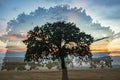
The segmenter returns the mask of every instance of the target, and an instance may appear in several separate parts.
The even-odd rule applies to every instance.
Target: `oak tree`
[[[57,22],[51,23],[47,23],[43,25],[40,27],[36,26],[33,30],[30,30],[27,34],[27,39],[23,41],[27,46],[27,50],[25,56],[25,60],[28,61],[35,60],[33,61],[38,61],[39,58],[42,58],[49,55],[49,54],[52,55],[53,59],[53,60],[58,59],[61,61],[62,75],[62,80],[68,80],[67,69],[65,62],[65,57],[67,57],[69,55],[79,56],[81,57],[88,56],[88,58],[91,58],[92,54],[91,54],[89,46],[93,41],[93,37],[91,35],[84,33],[86,32],[81,32],[79,28],[73,23],[68,22],[68,23],[64,21],[59,21]]]

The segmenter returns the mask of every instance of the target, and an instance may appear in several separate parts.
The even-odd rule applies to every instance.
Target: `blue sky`
[[[5,29],[7,27],[6,22],[7,22],[12,19],[14,19],[20,14],[24,12],[27,14],[28,14],[32,11],[33,11],[38,8],[38,6],[46,8],[48,8],[52,6],[52,7],[57,5],[66,4],[70,5],[70,7],[79,7],[77,8],[81,7],[85,9],[86,9],[86,13],[92,17],[94,22],[98,22],[102,24],[100,25],[108,26],[117,33],[120,31],[119,28],[120,22],[119,24],[120,20],[120,1],[118,0],[0,0],[0,12],[1,10],[0,17],[0,26],[5,27],[5,28],[2,29]]]
[[[24,39],[24,35],[31,29],[33,29],[34,26],[39,25],[39,26],[44,24],[47,22],[52,22],[60,20],[60,21],[64,20],[69,22],[73,22],[82,30],[80,31],[84,31],[87,33],[92,35],[96,39],[104,37],[111,37],[109,42],[108,44],[108,40],[103,41],[105,42],[96,43],[93,45],[98,45],[98,48],[104,46],[105,44],[108,50],[109,48],[111,52],[112,51],[116,50],[120,51],[120,48],[118,48],[120,45],[120,37],[115,38],[111,38],[114,36],[112,35],[118,34],[119,37],[120,33],[120,8],[120,0],[0,0],[0,44],[0,52],[5,52],[5,50],[11,49],[10,51],[15,51],[22,50],[25,46],[21,43],[14,43],[14,41],[18,42]],[[12,41],[11,43],[8,41]],[[9,45],[9,49],[8,47]]]

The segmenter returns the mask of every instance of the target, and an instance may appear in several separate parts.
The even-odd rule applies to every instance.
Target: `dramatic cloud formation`
[[[114,32],[115,30],[115,34],[116,33],[120,32],[119,28],[120,24],[119,21],[120,23],[120,14],[119,16],[120,12],[120,0],[89,0],[88,3],[88,7],[86,7],[90,9],[87,9],[88,13],[91,15],[94,20],[97,20],[101,23],[103,24],[101,25],[110,26],[110,27]]]
[[[23,34],[27,32],[31,29],[33,29],[34,26],[38,25],[40,26],[46,23],[46,22],[50,22],[61,21],[74,22],[79,28],[80,26],[81,31],[85,31],[86,33],[90,34],[96,38],[99,38],[108,36],[112,36],[113,34],[112,30],[108,27],[101,26],[101,24],[99,23],[93,23],[93,22],[92,18],[88,15],[87,15],[85,10],[81,8],[75,8],[77,7],[71,8],[67,5],[62,5],[60,6],[51,7],[48,9],[42,8],[40,7],[33,12],[32,12],[29,14],[24,14],[26,13],[19,14],[17,18],[9,21],[8,23],[7,30],[9,30],[8,34],[21,34],[21,33]]]
[[[37,25],[40,26],[46,23],[47,22],[51,22],[62,21],[73,22],[82,30],[80,31],[84,31],[89,34],[90,34],[94,37],[96,42],[95,42],[91,45],[91,49],[93,53],[97,53],[99,54],[94,54],[94,56],[105,56],[109,54],[111,56],[120,56],[120,47],[119,49],[120,43],[119,45],[120,39],[120,28],[119,30],[120,22],[120,0],[0,0],[0,12],[1,10],[0,17],[0,57],[7,56],[12,56],[10,57],[19,56],[24,56],[26,48],[26,47],[22,42],[22,40],[26,38],[26,33]],[[108,53],[111,52],[110,54]]]

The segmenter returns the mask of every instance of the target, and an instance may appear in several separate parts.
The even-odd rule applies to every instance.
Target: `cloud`
[[[120,32],[114,35],[114,39],[120,38]]]
[[[27,38],[26,37],[26,35],[19,33],[21,34],[13,34],[3,35],[7,38],[10,38],[18,40],[23,39]]]
[[[87,0],[87,4],[86,9],[87,9],[87,13],[91,15],[95,22],[97,19],[101,24],[106,26],[110,26],[110,27],[114,32],[115,30],[115,34],[116,33],[120,32],[118,29],[119,29],[120,15],[119,16],[120,12],[120,0]]]
[[[12,30],[7,33],[10,34],[20,34],[21,32],[25,33],[29,31],[31,28],[32,30],[34,26],[38,25],[40,26],[46,23],[47,22],[63,21],[64,19],[64,21],[73,22],[79,27],[80,27],[81,31],[85,31],[86,33],[91,34],[96,38],[106,37],[107,36],[111,36],[113,34],[112,30],[108,27],[101,26],[101,24],[99,23],[95,23],[91,22],[94,20],[90,17],[92,16],[87,15],[85,10],[83,8],[79,8],[73,7],[75,8],[70,8],[70,6],[68,5],[60,5],[62,6],[49,7],[51,8],[47,9],[39,7],[35,11],[30,13],[31,14],[27,14],[23,13],[19,14],[17,18],[9,21],[7,26],[7,30],[11,29]]]

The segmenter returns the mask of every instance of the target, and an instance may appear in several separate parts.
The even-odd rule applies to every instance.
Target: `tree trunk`
[[[68,80],[68,75],[67,68],[65,62],[64,57],[61,57],[61,62],[62,74],[62,80]]]

